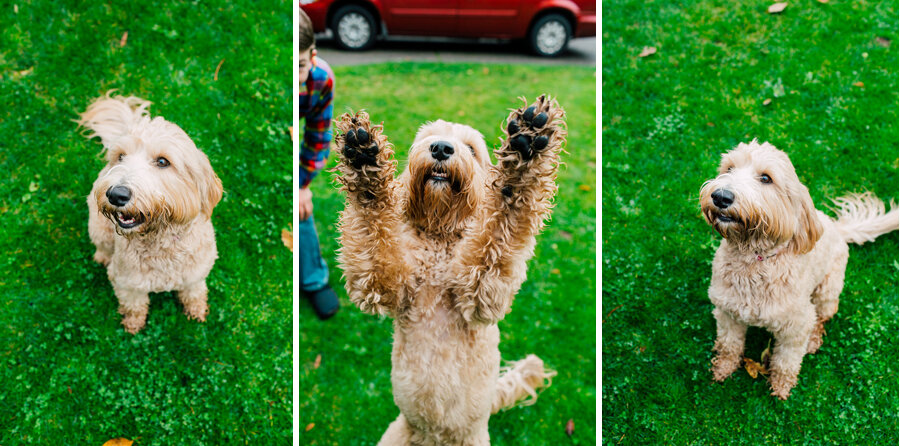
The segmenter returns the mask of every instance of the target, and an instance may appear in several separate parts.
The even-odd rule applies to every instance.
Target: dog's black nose
[[[122,206],[126,204],[130,201],[131,197],[131,193],[130,189],[124,186],[115,186],[107,190],[106,195],[111,204],[118,206]]]
[[[438,141],[431,144],[430,148],[432,157],[438,161],[442,161],[448,159],[454,153],[454,149],[452,145],[445,141]]]
[[[734,201],[734,196],[732,192],[726,189],[716,189],[711,195],[713,201],[716,206],[721,209],[725,209],[729,207]]]

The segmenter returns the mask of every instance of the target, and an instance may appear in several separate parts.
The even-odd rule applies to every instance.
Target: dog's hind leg
[[[529,355],[522,360],[514,362],[502,370],[496,385],[496,391],[491,413],[495,413],[502,409],[511,407],[521,400],[524,406],[532,404],[537,397],[536,389],[549,386],[551,377],[556,376],[556,372],[545,368],[542,360],[534,355]]]
[[[208,311],[207,296],[208,292],[205,279],[178,290],[177,291],[177,297],[182,303],[184,308],[184,312],[189,318],[199,320],[197,321],[205,322]]]
[[[341,134],[335,139],[340,162],[336,169],[341,175],[337,177],[347,195],[345,209],[342,213],[339,227],[341,248],[338,259],[346,280],[346,286],[350,300],[367,313],[382,315],[395,312],[400,305],[409,272],[403,259],[398,239],[402,220],[396,191],[397,187],[394,177],[397,163],[392,157],[393,151],[380,125],[376,126],[370,123],[368,114],[362,111],[355,114],[346,113],[337,121],[336,125]]]
[[[834,316],[838,309],[839,297],[843,287],[846,266],[848,258],[848,251],[845,244],[843,248],[833,260],[831,269],[813,292],[811,301],[815,306],[817,320],[809,340],[806,353],[816,353],[822,345],[825,332],[824,324]]]
[[[553,100],[541,95],[532,105],[511,112],[505,131],[508,137],[495,152],[498,163],[489,173],[488,194],[482,209],[484,223],[471,232],[461,244],[451,268],[451,291],[456,307],[465,320],[487,323],[494,323],[503,318],[511,306],[513,297],[525,278],[525,261],[533,255],[534,239],[548,217],[557,188],[555,181],[559,157],[566,135],[563,109]]]

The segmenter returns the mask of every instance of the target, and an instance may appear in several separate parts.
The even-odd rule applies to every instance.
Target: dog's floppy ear
[[[104,96],[94,101],[80,116],[78,124],[90,131],[84,135],[90,138],[99,137],[105,149],[105,157],[108,162],[113,162],[111,150],[118,140],[126,136],[143,118],[148,117],[149,113],[147,109],[151,103],[140,98],[132,96],[125,97],[112,95],[112,90]]]
[[[212,168],[205,154],[203,157],[205,162],[200,164],[202,171],[198,183],[200,189],[201,203],[201,212],[209,218],[211,215],[215,206],[220,202],[223,194],[223,186],[221,181]]]
[[[817,213],[807,188],[801,185],[802,190],[800,194],[798,218],[797,227],[788,245],[788,249],[792,252],[798,254],[804,254],[812,250],[819,239],[822,235],[824,229],[818,218]]]

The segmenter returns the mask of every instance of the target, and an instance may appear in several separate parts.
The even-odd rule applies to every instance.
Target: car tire
[[[541,17],[534,23],[529,33],[529,44],[533,52],[540,56],[553,57],[557,56],[564,52],[572,36],[572,27],[568,20],[563,16],[559,14],[552,13]]]
[[[378,34],[376,21],[370,11],[358,5],[349,5],[340,8],[334,14],[331,27],[335,40],[341,48],[347,50],[360,51],[370,48],[374,43]]]

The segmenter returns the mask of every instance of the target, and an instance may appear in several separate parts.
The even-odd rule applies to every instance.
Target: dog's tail
[[[833,200],[836,206],[835,211],[838,216],[835,222],[838,230],[845,241],[860,244],[873,241],[880,235],[897,230],[900,225],[900,214],[892,202],[889,211],[885,212],[884,202],[869,192],[860,194],[852,194]]]
[[[143,121],[150,118],[147,108],[152,104],[150,102],[134,96],[112,96],[112,90],[104,96],[94,101],[80,116],[78,124],[92,131],[84,136],[90,138],[99,137],[105,147],[109,147],[118,139],[126,135]]]
[[[556,375],[555,371],[544,368],[543,360],[534,355],[529,355],[525,358],[511,363],[507,366],[502,368],[497,384],[495,396],[492,408],[492,413],[496,413],[502,409],[510,408],[517,405],[531,405],[536,401],[538,389],[549,386],[551,382],[551,378]]]

